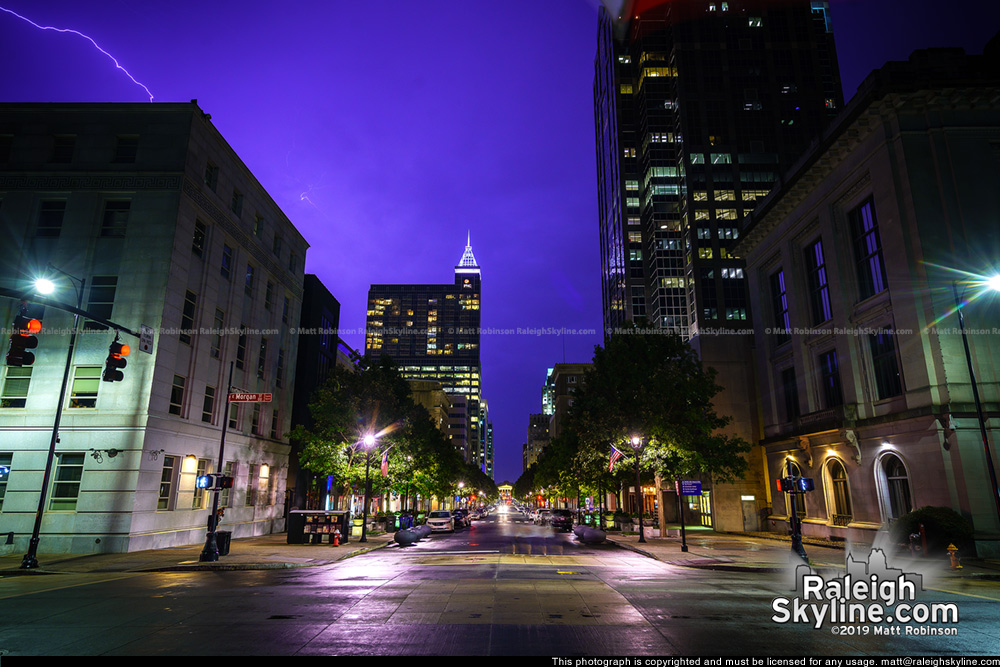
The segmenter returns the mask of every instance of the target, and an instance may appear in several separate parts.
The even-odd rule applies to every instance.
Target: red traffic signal
[[[16,367],[29,366],[34,362],[35,358],[34,354],[28,350],[34,349],[39,344],[36,335],[42,328],[41,322],[37,319],[28,317],[23,309],[15,318],[12,328],[6,360],[7,365]]]
[[[111,382],[120,381],[125,379],[121,370],[127,366],[127,362],[124,357],[130,353],[130,347],[122,343],[116,339],[109,347],[109,353],[105,363],[105,368],[101,379],[106,382]]]
[[[779,491],[791,493],[800,493],[814,490],[814,481],[812,478],[796,477],[786,477],[777,479],[777,484]]]

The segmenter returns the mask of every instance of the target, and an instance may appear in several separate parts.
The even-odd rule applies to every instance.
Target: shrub
[[[919,525],[923,524],[926,537],[928,554],[933,556],[946,555],[949,544],[953,544],[958,548],[961,555],[973,555],[975,551],[973,539],[973,529],[971,523],[960,514],[951,508],[926,506],[913,511],[901,517],[894,526],[893,533],[898,543],[905,544],[909,543],[909,535],[919,533]]]

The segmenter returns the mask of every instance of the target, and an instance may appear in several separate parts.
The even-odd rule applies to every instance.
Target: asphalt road
[[[611,545],[582,546],[570,534],[532,525],[515,514],[476,522],[472,528],[439,535],[408,548],[384,548],[327,566],[286,570],[85,574],[11,578],[0,581],[0,655],[289,655],[584,656],[628,657],[645,656],[995,655],[1000,653],[1000,603],[988,598],[997,591],[978,588],[979,593],[924,591],[918,601],[955,603],[960,616],[955,636],[888,636],[874,633],[875,625],[828,625],[816,630],[808,623],[778,623],[771,619],[774,598],[794,595],[789,576],[675,567]]]

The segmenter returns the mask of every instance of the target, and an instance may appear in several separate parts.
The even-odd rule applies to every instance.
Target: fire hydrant
[[[950,544],[947,548],[948,553],[950,558],[950,569],[962,569],[963,567],[960,563],[960,559],[958,555],[958,548],[954,544]]]
[[[332,546],[336,546],[335,547],[340,545],[340,533],[339,529],[335,529],[335,531],[333,535],[333,542]]]

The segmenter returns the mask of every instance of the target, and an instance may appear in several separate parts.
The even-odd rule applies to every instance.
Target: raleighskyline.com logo
[[[827,580],[804,564],[797,567],[795,572],[797,597],[779,597],[772,600],[772,621],[781,624],[809,624],[818,629],[828,626],[833,634],[858,636],[877,635],[925,636],[934,635],[957,635],[958,607],[953,603],[922,603],[916,601],[918,591],[923,591],[922,575],[888,567],[885,554],[881,549],[872,549],[867,562],[855,561],[852,554],[847,556],[845,576]]]

